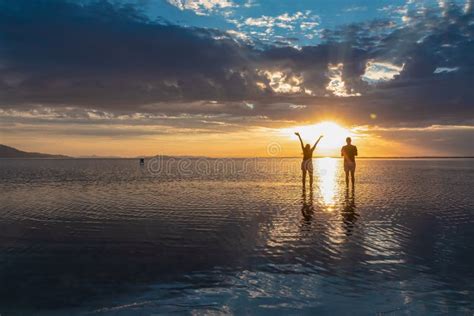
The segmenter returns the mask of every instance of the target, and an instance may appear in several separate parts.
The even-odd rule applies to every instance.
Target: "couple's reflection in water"
[[[354,186],[346,187],[345,192],[344,200],[342,204],[340,209],[340,213],[342,220],[342,225],[345,231],[345,234],[348,236],[352,235],[355,225],[357,221],[360,216],[356,211],[357,209],[355,201],[355,190]],[[301,211],[303,218],[302,223],[307,230],[315,217],[314,194],[312,186],[307,193],[304,187],[302,193],[302,204]]]

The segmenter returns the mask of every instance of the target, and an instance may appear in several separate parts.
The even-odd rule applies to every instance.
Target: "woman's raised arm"
[[[317,145],[320,141],[323,136],[322,134],[317,140],[314,145],[311,149],[313,152],[314,150],[315,149]]]
[[[302,150],[304,150],[304,145],[300,135],[299,132],[295,132],[295,135],[297,135],[299,139],[301,146]]]

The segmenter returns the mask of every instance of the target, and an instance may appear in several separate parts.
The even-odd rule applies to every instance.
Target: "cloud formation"
[[[370,84],[374,84],[382,82],[386,82],[392,80],[397,76],[403,71],[404,65],[398,66],[390,63],[371,60],[367,62],[364,74],[362,75],[362,79]]]
[[[303,12],[298,11],[293,14],[289,14],[288,12],[275,16],[264,15],[256,17],[248,17],[244,19],[232,19],[231,21],[235,23],[237,27],[241,30],[251,34],[256,35],[259,40],[271,43],[274,45],[293,46],[298,43],[297,36],[302,33],[306,38],[311,39],[319,34],[317,28],[320,24],[319,20],[320,20],[319,16],[314,14],[310,9]],[[285,36],[279,35],[279,33],[275,32],[276,28],[284,31]]]
[[[190,10],[194,11],[198,15],[207,15],[219,9],[228,8],[235,6],[234,2],[227,0],[167,0],[171,5],[175,6],[181,10]]]
[[[322,32],[325,41],[316,46],[272,45],[248,42],[230,32],[160,23],[149,19],[135,5],[120,5],[106,1],[88,2],[41,0],[33,2],[25,0],[0,0],[0,107],[6,121],[15,122],[14,114],[6,117],[4,113],[21,113],[41,109],[49,109],[73,120],[73,112],[94,111],[111,115],[110,119],[122,116],[159,117],[169,125],[175,124],[172,118],[188,116],[186,124],[198,127],[217,120],[223,129],[235,126],[267,126],[275,122],[305,122],[319,115],[348,118],[354,124],[374,124],[390,126],[428,126],[432,124],[472,124],[474,117],[474,92],[471,87],[474,69],[474,21],[472,9],[454,5],[403,12],[411,21],[400,25],[388,20],[369,21]],[[301,30],[317,26],[317,20],[301,21],[302,16],[282,15],[273,18],[260,17],[245,21],[265,28],[298,26]],[[182,9],[211,10],[232,6],[231,1],[174,1]]]

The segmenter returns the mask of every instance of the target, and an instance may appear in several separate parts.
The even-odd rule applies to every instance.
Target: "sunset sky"
[[[474,0],[461,1],[285,0],[121,0],[114,1],[0,0],[0,143],[28,151],[64,154],[74,156],[95,155],[132,157],[157,154],[223,156],[299,156],[301,152],[294,131],[300,131],[305,141],[313,143],[320,134],[325,134],[317,155],[337,155],[347,136],[352,136],[361,156],[474,156]]]

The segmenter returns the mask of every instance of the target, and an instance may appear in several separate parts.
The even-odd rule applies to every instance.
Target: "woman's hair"
[[[303,149],[303,153],[302,154],[304,155],[306,151],[310,151],[310,144],[306,144]]]

